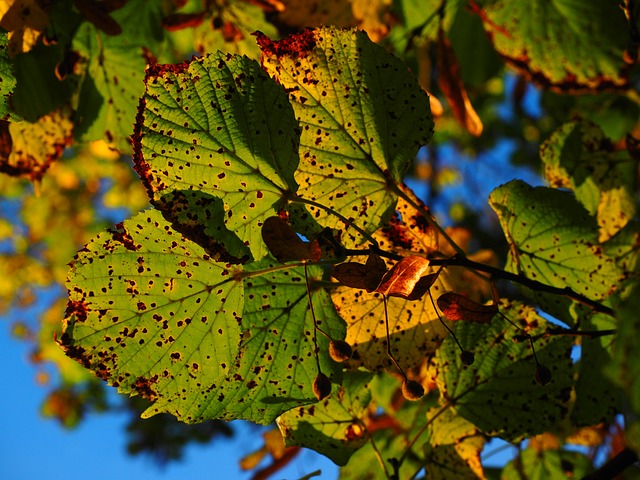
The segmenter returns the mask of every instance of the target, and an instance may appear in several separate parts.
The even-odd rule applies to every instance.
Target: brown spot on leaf
[[[259,31],[255,33],[259,47],[265,55],[278,57],[287,56],[294,58],[303,58],[311,52],[316,44],[316,39],[314,29],[308,29],[303,32],[288,36],[279,41],[273,41],[263,33]]]

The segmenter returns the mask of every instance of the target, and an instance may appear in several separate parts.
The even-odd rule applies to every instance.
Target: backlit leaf
[[[635,214],[636,204],[637,162],[627,152],[616,150],[612,142],[604,136],[603,132],[597,125],[584,121],[573,121],[562,126],[542,145],[540,155],[545,165],[545,175],[551,186],[558,188],[569,188],[574,190],[576,197],[584,206],[590,214],[596,217],[599,228],[599,241],[603,242],[609,239],[624,227]]]
[[[257,62],[242,57],[217,53],[191,61],[180,66],[156,65],[148,69],[145,96],[141,99],[135,138],[136,166],[153,202],[162,209],[163,197],[171,199],[173,191],[194,189],[223,200],[225,226],[247,245],[256,260],[266,256],[267,250],[261,236],[262,222],[283,207],[287,196],[297,190],[293,175],[297,162],[298,129],[291,107],[282,88],[274,83],[260,68]]]
[[[69,117],[69,112],[65,110],[58,110],[44,116],[35,122],[22,121],[9,123],[0,121],[0,130],[2,137],[6,139],[2,147],[8,147],[10,151],[0,151],[0,171],[16,176],[23,176],[33,181],[40,180],[52,163],[61,157],[64,148],[71,144],[73,125]]]
[[[483,20],[485,28],[490,35],[497,51],[514,66],[525,71],[543,86],[564,91],[606,88],[625,85],[627,81],[624,66],[623,55],[628,43],[629,27],[622,11],[616,3],[608,0],[595,0],[577,3],[570,0],[536,0],[528,2],[514,2],[502,0],[477,0],[476,4],[480,6],[478,13]]]
[[[463,295],[453,292],[446,292],[438,297],[437,304],[439,308],[447,319],[454,321],[469,321],[479,323],[489,323],[498,312],[498,306],[493,304],[489,305],[480,304]]]
[[[216,392],[226,382],[239,350],[241,331],[240,321],[243,308],[243,285],[236,276],[242,267],[213,262],[201,247],[175,232],[156,210],[139,214],[115,230],[101,234],[83,249],[74,260],[68,283],[70,294],[65,323],[60,342],[67,354],[123,393],[141,395],[154,402],[147,415],[168,411],[187,423],[202,421],[208,408],[220,401]]]
[[[13,92],[16,85],[15,68],[9,57],[8,50],[8,33],[0,33],[0,77],[3,81],[0,81],[0,121],[11,120],[16,120],[19,118],[11,111],[9,103],[9,98]]]
[[[598,229],[595,221],[570,192],[540,187],[534,188],[519,180],[514,180],[495,189],[488,200],[497,214],[510,246],[510,251],[508,268],[529,278],[559,288],[567,287],[593,300],[604,299],[613,292],[623,277],[613,258],[608,257],[598,242]]]
[[[528,448],[521,452],[520,456],[506,465],[502,473],[501,480],[521,480],[524,476],[529,480],[533,480],[584,478],[588,474],[592,472],[593,467],[590,459],[580,452],[561,450],[544,450],[540,451],[534,448]]]
[[[299,237],[287,222],[279,217],[275,216],[266,219],[263,224],[262,229],[262,237],[271,254],[281,263],[293,260],[304,261],[311,259],[311,252],[308,244]]]
[[[370,292],[375,290],[378,286],[384,275],[387,270],[386,264],[383,259],[372,251],[367,258],[366,264],[354,262],[346,262],[335,266],[332,271],[331,275],[344,285],[353,288],[357,288],[364,289]]]
[[[393,266],[384,276],[376,291],[385,295],[406,298],[411,297],[417,285],[429,270],[429,260],[423,257],[417,256],[410,256],[402,259]],[[433,284],[430,280],[428,283]]]
[[[436,412],[440,412],[442,407],[435,407],[427,413],[427,419],[432,421],[429,429],[431,433],[429,441],[425,446],[425,467],[428,478],[447,480],[486,478],[479,458],[485,442],[482,432],[474,425],[449,409],[435,417]]]
[[[258,34],[258,41],[263,53],[263,66],[287,91],[302,129],[300,144],[300,164],[295,177],[300,185],[299,196],[334,210],[368,232],[376,231],[383,219],[389,218],[398,199],[390,186],[401,179],[420,147],[430,141],[433,127],[427,96],[400,60],[369,40],[365,33],[354,30],[341,30],[326,27],[307,31],[276,42]],[[346,229],[341,240],[348,248],[365,240],[333,215],[326,215],[319,207],[306,205],[314,220],[323,227]]]
[[[372,374],[364,372],[352,372],[345,375],[343,385],[334,390],[330,397],[317,404],[307,407],[299,407],[285,413],[278,418],[277,423],[284,438],[286,446],[301,446],[313,449],[329,458],[338,465],[345,465],[353,453],[363,446],[367,440],[363,417],[371,398],[371,393],[368,386]]]
[[[557,428],[568,413],[573,373],[570,355],[572,340],[566,337],[543,337],[535,339],[535,352],[540,363],[551,370],[551,382],[544,386],[538,385],[534,379],[536,365],[529,341],[520,339],[523,332],[498,316],[489,325],[466,322],[457,322],[455,333],[464,350],[470,351],[476,356],[473,365],[464,365],[460,357],[460,350],[453,337],[447,337],[437,353],[438,376],[437,381],[443,400],[452,404],[455,411],[488,435],[497,435],[509,441],[516,440]],[[500,309],[511,321],[532,335],[544,332],[548,323],[532,308],[516,302],[501,301]]]

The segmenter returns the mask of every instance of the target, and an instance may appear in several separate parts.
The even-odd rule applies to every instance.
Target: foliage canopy
[[[639,103],[638,88],[639,4],[597,0],[581,6],[562,0],[521,3],[494,0],[335,2],[72,1],[8,0],[0,4],[0,139],[0,166],[8,213],[0,225],[6,245],[0,260],[13,277],[0,280],[1,307],[6,310],[30,303],[34,290],[65,282],[69,297],[55,302],[31,334],[41,359],[57,363],[62,377],[44,409],[70,426],[103,401],[103,386],[89,372],[126,395],[144,398],[143,422],[165,422],[164,412],[187,424],[241,419],[278,428],[264,437],[277,471],[299,447],[312,448],[341,466],[341,478],[485,478],[499,474],[480,461],[485,444],[494,436],[523,447],[499,475],[559,478],[585,475],[598,466],[589,455],[566,448],[573,443],[604,452],[624,427],[625,452],[639,449],[637,349]],[[479,158],[508,141],[514,154],[492,170],[505,169],[507,177],[485,198],[470,194],[466,203],[450,205],[451,176],[463,173],[466,155]],[[541,179],[536,186],[517,178],[527,168],[537,169]],[[111,206],[131,215],[108,229]],[[256,469],[256,456],[245,458],[244,467]],[[536,84],[539,101],[522,100],[531,95]],[[62,325],[58,313],[67,301]],[[526,112],[533,104],[544,113]],[[39,195],[26,194],[32,183]]]

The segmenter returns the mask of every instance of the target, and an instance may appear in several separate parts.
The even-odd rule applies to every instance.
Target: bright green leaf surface
[[[533,448],[528,448],[523,451],[519,457],[506,465],[501,475],[501,480],[522,480],[523,477],[530,480],[567,479],[582,478],[593,470],[592,464],[590,459],[584,455],[578,452],[555,450],[545,450],[539,451]]]
[[[16,81],[14,67],[8,55],[8,33],[0,33],[0,120],[9,120],[14,119],[15,115],[10,110],[8,102],[8,98],[13,92],[16,85]]]
[[[283,90],[264,73],[257,62],[242,57],[216,53],[177,67],[158,65],[148,72],[145,96],[141,99],[135,143],[137,168],[153,201],[162,208],[163,196],[170,198],[176,190],[197,190],[223,200],[225,225],[247,245],[256,261],[268,254],[261,236],[261,222],[284,206],[286,197],[298,188],[292,176],[296,168],[299,131],[291,107]]]
[[[450,402],[457,413],[470,421],[485,433],[500,436],[508,440],[515,440],[547,431],[553,431],[568,413],[568,405],[571,397],[572,371],[570,355],[572,340],[566,337],[543,337],[535,340],[535,352],[540,363],[551,370],[551,382],[543,387],[534,381],[536,365],[529,341],[517,338],[523,334],[503,318],[495,317],[490,325],[462,322],[457,322],[455,332],[463,348],[474,353],[476,361],[470,366],[463,365],[460,355],[460,349],[451,336],[446,339],[437,353],[438,367],[438,383],[445,401]],[[515,302],[501,302],[500,309],[509,319],[532,335],[544,332],[548,323],[531,308]]]
[[[74,260],[68,283],[70,296],[61,343],[68,354],[124,393],[139,394],[155,402],[148,413],[170,412],[185,422],[201,421],[208,406],[217,400],[215,392],[228,376],[239,349],[241,331],[239,323],[243,307],[243,285],[234,276],[241,268],[213,262],[201,247],[176,233],[156,210],[139,214],[114,231],[101,234],[85,247]]]
[[[301,407],[289,411],[278,418],[278,425],[284,437],[286,447],[295,445],[311,448],[326,456],[338,465],[345,465],[353,453],[366,443],[365,428],[362,422],[362,415],[371,400],[371,393],[368,386],[373,374],[357,371],[346,374],[342,386],[334,389],[331,396],[318,404],[307,407]]]
[[[312,317],[309,310],[303,270],[299,267],[294,269],[275,266],[273,261],[265,259],[261,262],[251,263],[246,266],[244,276],[245,305],[241,323],[242,337],[238,356],[225,382],[219,382],[212,394],[216,397],[206,406],[205,418],[245,419],[262,424],[270,424],[280,414],[297,406],[317,402],[312,390],[312,384],[318,372],[314,354]],[[321,328],[334,337],[340,339],[344,337],[344,324],[335,312],[335,308],[324,290],[316,290],[313,295],[313,303]],[[320,367],[335,383],[341,382],[342,368],[328,357],[328,341],[319,335],[318,340]],[[321,272],[319,268],[309,268],[310,280],[317,279]]]
[[[545,175],[551,186],[569,188],[574,190],[576,197],[592,216],[596,217],[599,227],[599,241],[606,241],[627,225],[636,212],[636,203],[635,199],[637,162],[625,151],[616,150],[611,141],[605,137],[602,131],[597,125],[583,121],[573,121],[562,126],[542,145],[540,155],[545,165]]]
[[[614,260],[606,256],[598,241],[598,229],[595,221],[576,200],[572,193],[544,187],[533,188],[518,179],[496,188],[490,196],[489,202],[497,214],[510,246],[509,269],[531,279],[559,288],[567,287],[593,300],[604,299],[615,290],[622,275]]]
[[[485,28],[492,38],[496,50],[514,65],[527,71],[541,84],[563,90],[570,90],[625,85],[626,79],[622,72],[624,68],[623,55],[628,43],[629,29],[624,15],[617,3],[609,0],[591,0],[587,2],[576,2],[572,0],[537,0],[525,2],[516,2],[505,0],[484,0],[478,2],[485,17]]]
[[[391,213],[398,199],[390,186],[401,180],[419,148],[430,140],[434,126],[427,96],[401,61],[374,43],[361,31],[322,28],[290,37],[277,43],[263,36],[258,38],[263,52],[263,66],[288,92],[302,130],[300,142],[300,165],[295,177],[300,186],[297,194],[304,199],[320,203],[337,212],[368,232],[374,232]],[[320,226],[345,229],[344,222],[314,206],[306,206]],[[357,244],[364,240],[348,228],[341,240],[347,245]]]

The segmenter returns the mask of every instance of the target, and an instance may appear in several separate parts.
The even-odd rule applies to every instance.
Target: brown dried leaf
[[[441,90],[446,97],[448,102],[457,121],[473,136],[481,136],[483,129],[483,124],[474,109],[468,97],[460,75],[460,68],[456,57],[452,47],[443,30],[438,31],[437,47],[438,69],[438,83]]]
[[[279,262],[283,263],[289,261],[302,261],[309,260],[313,258],[309,245],[302,240],[290,226],[286,221],[279,217],[274,216],[266,219],[262,227],[262,237],[270,252]]]
[[[364,289],[370,292],[374,291],[378,286],[387,270],[385,262],[379,256],[372,252],[369,256],[365,264],[354,262],[346,262],[335,266],[332,272],[332,277],[339,281],[344,285],[350,287]]]
[[[376,291],[388,296],[394,296],[409,299],[414,296],[414,290],[420,282],[419,291],[424,289],[425,284],[429,282],[424,280],[420,284],[423,274],[429,269],[429,260],[420,256],[410,256],[404,258],[394,265],[392,269],[386,273]],[[431,285],[435,279],[428,284]]]
[[[489,323],[499,310],[497,304],[485,305],[478,303],[463,295],[458,294],[454,292],[448,292],[441,295],[437,300],[437,305],[447,319],[454,321],[460,320],[481,323]]]
[[[48,24],[48,15],[40,6],[37,0],[7,0],[0,2],[0,26],[9,32],[9,56],[12,58],[19,53],[28,52],[35,45]]]

